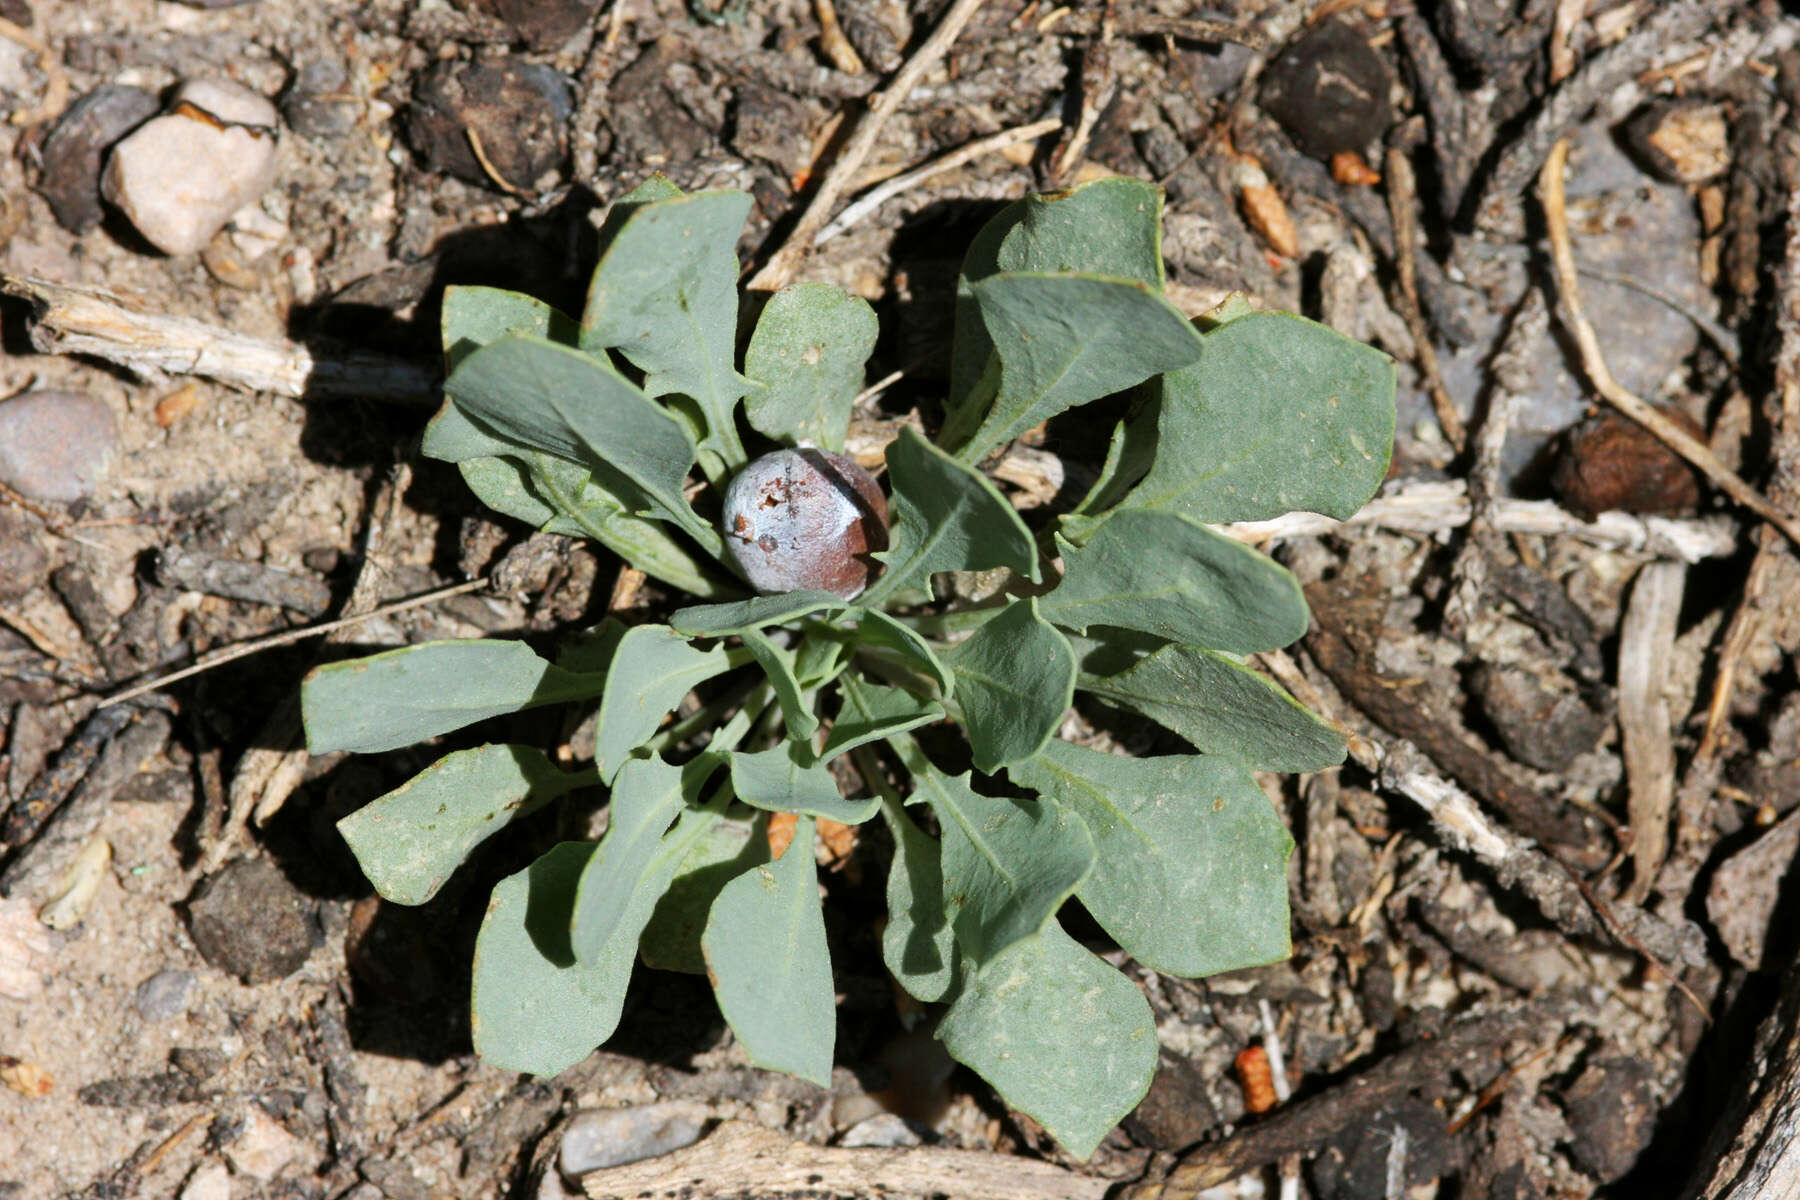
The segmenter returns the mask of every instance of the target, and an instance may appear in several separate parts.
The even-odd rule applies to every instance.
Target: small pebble
[[[562,1134],[558,1165],[564,1177],[574,1180],[591,1171],[624,1164],[672,1152],[697,1141],[711,1115],[704,1106],[690,1102],[671,1101],[632,1108],[582,1111],[573,1116]]]
[[[299,1155],[304,1144],[278,1121],[253,1103],[247,1106],[245,1120],[235,1139],[225,1146],[224,1154],[233,1169],[239,1173],[263,1180],[272,1179]]]
[[[105,215],[101,200],[102,163],[107,151],[126,134],[155,115],[161,106],[154,93],[139,87],[108,84],[97,88],[80,97],[65,111],[43,143],[42,156],[43,166],[35,188],[46,198],[57,221],[72,232],[83,232],[101,222]]]
[[[38,539],[35,519],[16,509],[0,507],[0,601],[13,601],[22,598],[44,581],[49,572],[49,556]]]
[[[851,1127],[840,1139],[839,1145],[848,1148],[862,1148],[867,1147],[890,1148],[917,1146],[923,1144],[923,1139],[913,1124],[897,1114],[883,1112],[870,1117]]]
[[[1641,163],[1656,176],[1672,183],[1699,184],[1718,178],[1731,166],[1729,145],[1730,133],[1723,103],[1691,98],[1657,100],[1635,116],[1625,126],[1625,140]]]
[[[169,111],[139,127],[115,146],[107,162],[101,185],[105,199],[121,209],[145,238],[168,255],[197,253],[243,208],[257,201],[274,180],[278,115],[273,105],[258,93],[230,81],[203,79],[182,84]]]
[[[30,499],[58,503],[71,503],[91,495],[119,453],[119,435],[112,411],[104,402],[87,394],[59,391],[35,391],[0,402],[0,482]]]
[[[281,111],[290,129],[304,137],[323,140],[343,137],[354,128],[361,112],[360,102],[351,91],[347,70],[343,61],[335,56],[309,61],[300,68],[281,101]]]
[[[1339,152],[1363,150],[1383,134],[1394,119],[1390,99],[1393,77],[1387,63],[1362,34],[1343,22],[1329,19],[1312,28],[1281,53],[1264,74],[1260,99],[1262,107],[1279,123],[1303,152],[1326,161]]]
[[[546,66],[515,58],[496,58],[477,63],[441,63],[421,75],[415,87],[407,127],[408,139],[430,170],[444,172],[478,185],[524,192],[531,190],[540,178],[561,164],[567,153],[567,123],[572,111],[572,88],[568,78]]]
[[[229,1171],[222,1163],[211,1161],[202,1164],[190,1175],[180,1195],[180,1200],[230,1200],[231,1186]]]
[[[311,905],[272,862],[261,858],[240,858],[228,864],[203,884],[189,908],[190,929],[197,947],[208,962],[252,985],[272,982],[299,970],[321,937]]]
[[[1570,691],[1555,691],[1526,669],[1514,667],[1485,666],[1477,672],[1473,684],[1483,712],[1493,724],[1509,754],[1539,771],[1563,771],[1594,748],[1609,722]]]
[[[196,979],[190,972],[168,969],[154,974],[138,986],[134,994],[134,1006],[140,1017],[149,1022],[161,1022],[187,1013]]]

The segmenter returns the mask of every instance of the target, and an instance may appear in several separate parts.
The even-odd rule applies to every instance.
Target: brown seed
[[[1674,515],[1693,511],[1700,499],[1699,478],[1695,470],[1647,429],[1610,410],[1589,419],[1567,434],[1552,475],[1552,487],[1569,510],[1587,521],[1607,510],[1656,515]],[[1664,413],[1677,421],[1703,441],[1706,433],[1679,410],[1664,409]]]
[[[1334,180],[1343,186],[1373,186],[1381,183],[1381,177],[1362,157],[1357,151],[1340,151],[1331,156],[1330,165]]]

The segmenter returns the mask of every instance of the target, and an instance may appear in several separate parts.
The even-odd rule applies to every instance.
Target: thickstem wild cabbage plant
[[[545,658],[519,640],[435,641],[318,669],[302,689],[311,750],[388,751],[536,705],[585,704],[596,714],[591,766],[565,772],[535,746],[492,744],[456,751],[339,823],[364,872],[388,901],[425,903],[473,849],[509,822],[582,788],[609,790],[609,825],[599,842],[563,842],[496,886],[474,950],[474,1046],[496,1065],[550,1076],[581,1060],[615,1031],[634,964],[704,973],[750,1061],[826,1085],[834,1058],[834,987],[813,850],[816,822],[885,822],[893,849],[882,951],[892,976],[931,1011],[946,1049],[1082,1157],[1144,1096],[1159,1056],[1151,1010],[1136,985],[1063,930],[1058,913],[1073,898],[1143,967],[1190,978],[1280,960],[1290,953],[1285,866],[1293,843],[1252,772],[1312,772],[1342,760],[1341,737],[1244,662],[1301,636],[1309,615],[1296,581],[1274,561],[1208,527],[1305,510],[1348,518],[1384,479],[1394,434],[1394,367],[1385,355],[1302,318],[1232,305],[1192,322],[1163,297],[1159,191],[1120,177],[1010,205],[980,230],[958,280],[950,386],[936,440],[905,429],[886,451],[887,497],[838,457],[878,328],[869,305],[833,287],[803,283],[769,297],[739,357],[736,245],[751,199],[735,192],[685,194],[657,177],[615,204],[579,320],[517,292],[457,287],[445,296],[446,401],[423,439],[491,507],[541,529],[591,538],[691,601],[658,624],[601,623]],[[996,448],[1065,410],[1110,398],[1118,422],[1098,478],[1083,499],[1034,532],[979,467]],[[1133,759],[1057,738],[1076,692],[1163,726],[1193,752]],[[936,582],[947,572],[987,572],[1005,585],[980,604],[940,602]],[[772,860],[765,825],[771,813],[797,814],[794,843]],[[865,783],[847,796],[831,766],[843,755]],[[747,431],[786,449],[752,463]],[[756,560],[785,554],[772,576]]]

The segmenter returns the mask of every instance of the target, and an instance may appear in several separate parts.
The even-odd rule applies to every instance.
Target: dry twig
[[[863,117],[839,157],[827,173],[783,245],[751,279],[748,286],[753,290],[776,291],[790,282],[813,245],[814,235],[824,226],[840,196],[850,187],[887,123],[919,81],[947,52],[950,46],[979,9],[985,0],[955,0],[936,28],[904,64]]]
[[[1386,156],[1386,188],[1395,244],[1395,259],[1401,296],[1401,313],[1414,343],[1416,360],[1424,376],[1438,421],[1447,442],[1460,454],[1467,444],[1467,431],[1443,378],[1437,357],[1432,332],[1426,323],[1420,307],[1416,273],[1417,238],[1414,220],[1416,189],[1411,163],[1405,150],[1397,146],[1388,148]]]
[[[972,141],[928,163],[890,178],[871,188],[848,206],[819,231],[812,244],[819,246],[841,235],[866,218],[888,200],[922,185],[929,180],[979,158],[1037,138],[1061,127],[1061,118],[1048,118],[1009,129]]]
[[[31,276],[0,275],[0,291],[32,301],[34,309],[31,331],[32,345],[43,354],[92,355],[140,375],[199,375],[254,391],[265,391],[296,398],[365,398],[417,403],[435,401],[439,393],[436,371],[409,361],[356,351],[335,355],[317,353],[297,343],[262,339],[195,319],[152,312],[104,288],[59,283]]]
[[[1679,563],[1660,562],[1647,565],[1639,573],[1621,626],[1618,665],[1619,720],[1626,775],[1629,787],[1628,809],[1634,877],[1624,896],[1630,903],[1643,903],[1667,852],[1670,809],[1674,792],[1675,766],[1671,715],[1666,692],[1687,568]]]
[[[1574,538],[1603,548],[1633,551],[1690,563],[1735,554],[1739,548],[1738,533],[1729,518],[1678,520],[1607,511],[1589,523],[1550,502],[1498,498],[1491,507],[1492,527],[1499,532]],[[1421,535],[1440,534],[1468,524],[1472,511],[1464,480],[1405,482],[1367,505],[1344,523],[1316,513],[1292,513],[1274,519],[1217,526],[1219,533],[1257,545],[1298,537],[1326,535],[1349,527],[1368,526]]]

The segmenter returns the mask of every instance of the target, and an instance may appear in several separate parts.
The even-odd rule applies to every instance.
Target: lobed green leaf
[[[577,881],[597,848],[590,842],[564,842],[552,848],[529,867],[502,880],[495,888],[475,946],[470,1029],[476,1051],[490,1066],[551,1077],[581,1061],[616,1030],[631,972],[632,958],[612,955],[591,964],[578,963],[569,945],[569,930]]]
[[[492,639],[462,639],[429,642],[315,668],[302,683],[301,703],[309,750],[315,754],[341,750],[368,753],[395,749],[433,738],[485,719],[541,705],[588,698],[602,691],[601,677],[566,671],[547,662],[522,642]]]
[[[654,733],[665,718],[694,686],[735,666],[733,657],[720,646],[702,650],[665,625],[642,625],[631,628],[621,638],[602,688],[596,737],[595,765],[603,782],[611,783],[630,755]]]
[[[1098,858],[1093,871],[1082,883],[1076,895],[1105,930],[1139,963],[1170,974],[1195,977],[1283,960],[1291,953],[1286,864],[1294,844],[1268,798],[1242,762],[1214,755],[1130,758],[1052,741],[1036,756],[1009,769],[1010,778],[1058,800],[1077,814],[1094,838]]]
[[[735,245],[753,201],[746,193],[716,192],[671,195],[648,192],[632,203],[622,220],[608,223],[611,235],[590,284],[581,324],[582,347],[615,349],[644,374],[646,392],[652,397],[675,393],[694,400],[703,422],[698,445],[733,467],[746,460],[735,422],[735,407],[750,385],[735,369],[739,267]]]
[[[745,353],[744,373],[762,388],[751,392],[744,406],[750,425],[764,435],[787,444],[808,443],[835,451],[841,451],[855,397],[863,388],[865,362],[875,346],[879,331],[877,319],[868,302],[832,285],[801,282],[774,294],[764,307]]]
[[[1157,452],[1149,473],[1125,499],[1125,507],[1174,511],[1201,522],[1260,520],[1303,509],[1345,520],[1373,496],[1387,474],[1395,432],[1395,365],[1388,355],[1299,316],[1273,312],[1244,315],[1203,334],[1200,361],[1164,377],[1156,416]]]
[[[812,754],[810,746],[790,738],[767,750],[755,752],[734,752],[729,755],[732,787],[738,799],[758,809],[776,812],[789,812],[836,821],[848,825],[858,824],[873,816],[880,802],[875,798],[853,800],[843,797],[831,770]]]
[[[384,900],[415,906],[428,902],[474,849],[513,820],[528,815],[572,789],[595,782],[591,773],[566,773],[556,768],[542,751],[526,746],[492,744],[448,754],[403,784],[336,823],[366,876]]]
[[[955,451],[959,461],[980,459],[988,450],[1073,407],[1132,388],[1153,376],[1194,363],[1201,355],[1201,336],[1177,308],[1141,283],[1090,275],[1017,273],[996,275],[971,285],[972,294],[1002,365],[998,388],[984,421]]]
[[[1138,712],[1187,740],[1203,753],[1232,756],[1257,769],[1280,772],[1318,771],[1343,761],[1346,749],[1342,736],[1271,681],[1216,652],[1197,647],[1171,644],[1154,651],[1122,672],[1102,677],[1082,674],[1079,688]]]
[[[579,879],[571,930],[571,945],[578,962],[635,961],[639,939],[659,899],[668,888],[688,851],[718,814],[686,808],[707,773],[705,769],[684,770],[654,756],[625,763],[613,782],[607,829]]]
[[[1287,645],[1305,633],[1309,615],[1305,599],[1291,573],[1262,554],[1175,513],[1125,509],[1109,515],[1091,529],[1081,546],[1057,539],[1065,564],[1063,581],[1039,601],[1039,612],[1051,622],[1085,632],[1090,626],[1109,626],[1145,632],[1175,642],[1212,647],[1235,653],[1250,653]]]
[[[944,905],[959,945],[976,963],[986,963],[1017,941],[1039,934],[1091,871],[1095,858],[1094,842],[1081,821],[1053,800],[982,796],[970,788],[967,775],[948,777],[926,770],[915,779],[916,792],[930,804],[940,826]]]
[[[938,1035],[950,1053],[997,1088],[1009,1104],[1037,1120],[1076,1158],[1089,1157],[1103,1137],[1144,1099],[1161,1053],[1149,1004],[1132,982],[1074,941],[1053,921],[1037,937],[1020,941],[967,978],[938,1025]]]
[[[876,555],[887,569],[864,595],[864,603],[873,607],[877,601],[909,586],[926,586],[930,575],[940,571],[973,570],[1007,567],[1032,580],[1039,578],[1036,549],[1030,534],[1010,504],[981,473],[952,459],[908,426],[887,449],[893,519],[889,549]]]
[[[821,761],[826,761],[855,747],[895,735],[944,718],[945,710],[938,701],[921,698],[900,688],[865,682],[850,672],[839,676],[842,706],[819,754]]]
[[[789,1073],[823,1086],[829,1086],[836,1027],[835,994],[813,856],[814,821],[803,816],[785,853],[771,864],[751,868],[725,886],[714,903],[701,943],[720,1009],[754,1065]]]
[[[954,704],[970,741],[975,767],[989,773],[1035,754],[1054,734],[1072,699],[1077,665],[1068,640],[1039,615],[1037,599],[1015,600],[963,642],[941,655],[956,680]]]
[[[944,885],[939,842],[925,835],[898,804],[885,804],[882,812],[893,834],[895,846],[886,887],[888,918],[882,934],[883,960],[894,977],[917,1001],[936,1002],[948,993],[956,977],[954,939],[944,904]]]
[[[752,817],[722,818],[706,823],[683,857],[672,882],[657,903],[638,945],[642,960],[647,967],[699,975],[707,970],[700,942],[711,909],[725,885],[755,866],[771,861],[764,813]],[[669,837],[683,835],[679,824]]]

